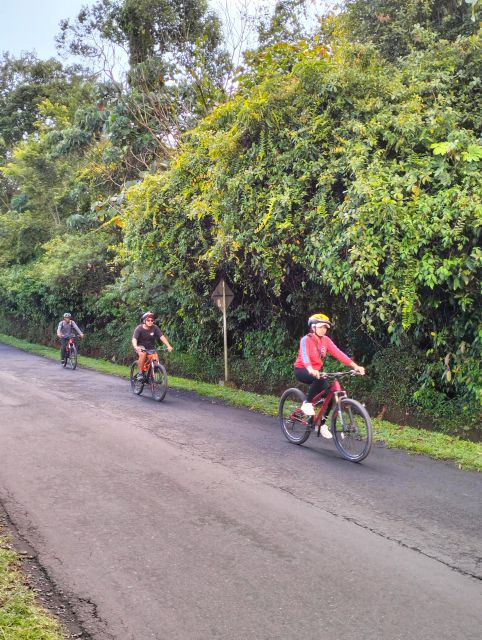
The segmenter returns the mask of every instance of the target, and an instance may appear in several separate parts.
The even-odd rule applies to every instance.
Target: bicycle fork
[[[347,431],[347,426],[345,422],[344,415],[342,409],[342,400],[348,396],[345,390],[334,391],[334,398],[336,406],[336,410],[338,413],[343,432]],[[332,415],[334,415],[334,411],[333,413]]]

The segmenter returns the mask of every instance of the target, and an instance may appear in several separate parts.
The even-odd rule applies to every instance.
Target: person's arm
[[[156,333],[157,338],[166,346],[168,352],[171,352],[173,349],[165,335],[163,333],[161,329],[156,325],[155,331]]]
[[[80,337],[84,337],[84,334],[73,320],[72,321],[72,326],[73,328],[77,333]]]
[[[357,365],[353,360],[351,367],[361,375],[365,375],[365,368],[361,366]]]
[[[307,371],[312,375],[318,379],[320,374],[318,370],[313,367],[313,350],[314,346],[311,339],[307,336],[304,336],[300,342],[300,351],[303,363]]]
[[[173,349],[172,345],[169,342],[165,335],[162,335],[160,338],[161,342],[166,346],[168,352],[171,352]]]
[[[138,354],[140,354],[140,347],[138,346],[138,342],[137,342],[139,335],[140,332],[138,327],[136,327],[131,342],[133,347]]]
[[[57,331],[56,333],[59,338],[61,338],[63,337],[61,333],[62,321],[58,324]]]
[[[365,368],[358,365],[346,354],[339,349],[333,342],[329,337],[325,337],[325,342],[328,353],[344,364],[350,367],[356,371],[361,375],[365,375]]]

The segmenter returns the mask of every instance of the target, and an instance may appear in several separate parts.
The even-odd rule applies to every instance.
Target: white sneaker
[[[315,414],[315,410],[312,403],[308,402],[303,402],[301,408],[301,409],[305,415],[310,416],[314,416]]]
[[[326,424],[322,424],[320,430],[321,435],[325,438],[328,439],[332,439],[332,437],[333,437],[331,432]]]

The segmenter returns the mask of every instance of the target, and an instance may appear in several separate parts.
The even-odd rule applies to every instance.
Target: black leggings
[[[294,371],[296,379],[301,382],[309,385],[308,392],[306,398],[306,402],[312,402],[313,398],[322,391],[326,389],[330,386],[328,382],[323,378],[318,379],[309,373],[306,368],[296,368],[295,366]]]

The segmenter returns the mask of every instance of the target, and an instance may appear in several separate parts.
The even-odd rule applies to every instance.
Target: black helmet
[[[155,318],[155,316],[153,312],[145,312],[142,316],[141,318],[142,322],[145,322],[146,319],[151,318],[154,320]]]

